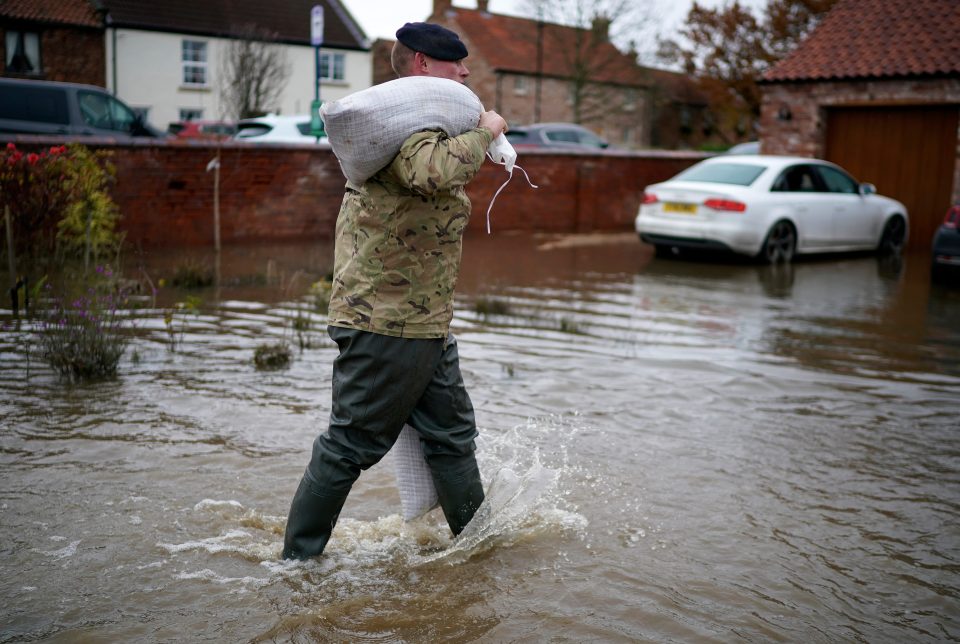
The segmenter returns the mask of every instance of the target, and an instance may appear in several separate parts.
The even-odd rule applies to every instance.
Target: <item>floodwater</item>
[[[929,286],[926,256],[907,256],[899,267],[865,256],[805,260],[786,270],[739,263],[655,258],[631,236],[553,239],[474,234],[467,241],[454,330],[481,432],[478,450],[489,501],[462,537],[452,541],[437,510],[417,522],[402,523],[390,457],[360,477],[324,556],[305,563],[279,562],[286,511],[316,433],[324,427],[330,404],[330,370],[335,351],[318,313],[312,313],[307,287],[329,269],[329,249],[314,245],[226,251],[220,288],[184,293],[164,287],[133,316],[135,337],[114,380],[88,384],[65,383],[27,351],[24,331],[0,331],[0,535],[2,542],[0,641],[601,642],[666,641],[724,642],[957,641],[960,633],[960,291]],[[308,345],[287,370],[263,372],[252,367],[256,345],[281,338]],[[158,285],[185,253],[130,258],[130,273]],[[164,323],[164,314],[191,293],[202,301]]]

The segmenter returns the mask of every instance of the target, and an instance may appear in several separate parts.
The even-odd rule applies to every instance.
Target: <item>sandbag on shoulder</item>
[[[469,88],[455,81],[441,78],[416,76],[401,78],[368,88],[322,106],[321,115],[329,141],[347,179],[359,185],[390,163],[399,151],[404,141],[414,133],[425,130],[442,130],[450,136],[457,136],[477,126],[483,109],[480,100]]]

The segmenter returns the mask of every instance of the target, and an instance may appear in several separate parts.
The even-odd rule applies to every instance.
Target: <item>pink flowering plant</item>
[[[10,141],[0,153],[0,211],[9,207],[16,255],[31,262],[44,258],[77,256],[86,250],[97,256],[115,247],[120,241],[115,229],[120,214],[109,195],[108,188],[114,177],[114,168],[107,160],[107,152],[92,152],[81,144],[62,145],[25,152]]]
[[[122,313],[129,308],[129,291],[119,287],[111,268],[101,266],[96,269],[96,277],[86,289],[69,297],[57,296],[49,283],[44,286],[45,305],[39,317],[39,349],[41,357],[63,376],[75,380],[85,380],[115,376],[119,362],[131,338],[125,329],[127,317]]]

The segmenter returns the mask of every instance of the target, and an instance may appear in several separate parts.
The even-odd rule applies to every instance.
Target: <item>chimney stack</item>
[[[599,14],[592,18],[591,30],[595,42],[602,42],[609,39],[609,29],[612,21],[609,17]]]
[[[452,9],[452,0],[433,0],[433,12],[432,17],[440,18],[446,16]]]
[[[488,13],[488,8],[489,0],[477,0],[477,9],[481,12]]]

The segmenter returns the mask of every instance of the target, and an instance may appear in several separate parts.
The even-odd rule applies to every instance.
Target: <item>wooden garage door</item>
[[[911,229],[909,248],[913,250],[928,250],[933,235],[950,204],[956,160],[959,107],[951,106],[874,107],[838,108],[828,110],[825,158],[847,168],[859,181],[874,183],[880,193],[903,202],[909,211]]]

